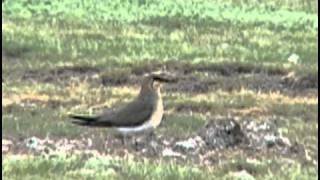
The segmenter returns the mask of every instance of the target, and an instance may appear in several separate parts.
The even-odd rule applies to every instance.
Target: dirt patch
[[[214,64],[210,64],[210,65],[203,64],[193,69],[202,72],[207,72],[216,73],[225,76],[231,76],[241,74],[248,74],[265,73],[269,75],[285,75],[287,72],[287,70],[278,68],[268,68],[251,64],[245,63],[218,63]]]
[[[247,154],[246,157],[264,155],[272,154],[292,158],[297,158],[305,162],[306,156],[305,154],[306,150],[303,145],[297,142],[292,142],[287,138],[280,135],[278,131],[278,126],[275,119],[266,119],[262,121],[257,121],[253,119],[236,120],[232,118],[211,119],[206,125],[199,129],[198,133],[194,136],[188,137],[186,140],[178,139],[164,135],[159,135],[155,137],[145,137],[143,141],[135,140],[130,142],[129,144],[123,145],[120,140],[115,137],[107,136],[98,137],[93,134],[84,133],[87,134],[76,139],[66,139],[68,138],[56,139],[31,137],[22,139],[14,139],[6,138],[2,140],[2,153],[26,154],[26,153],[51,157],[58,153],[89,153],[92,155],[100,155],[104,154],[113,155],[122,155],[129,152],[141,157],[164,158],[171,158],[183,160],[190,160],[201,164],[212,165],[221,162],[222,159],[228,159],[232,153],[236,153]]]
[[[296,141],[292,142],[287,138],[281,135],[278,130],[277,119],[271,118],[260,121],[252,119],[244,119],[240,121],[233,118],[219,118],[210,120],[204,127],[200,128],[196,136],[190,137],[186,140],[175,141],[174,144],[181,148],[175,148],[176,151],[186,154],[190,156],[195,156],[199,154],[206,157],[208,160],[211,157],[210,152],[215,152],[212,156],[216,156],[219,152],[224,154],[230,150],[237,151],[243,151],[248,154],[267,154],[271,152],[282,156],[293,158],[297,158],[303,161],[309,158],[305,154],[306,150],[304,146]]]
[[[98,68],[91,67],[85,66],[77,66],[73,67],[65,67],[58,69],[49,70],[48,72],[38,71],[27,71],[22,77],[23,80],[38,81],[48,83],[65,82],[73,77],[77,77],[81,79],[86,79],[90,80],[90,83],[102,84],[104,85],[113,86],[128,85],[137,83],[140,79],[136,76],[131,74],[131,70],[124,68],[119,68],[108,70],[103,71]]]
[[[266,93],[271,92],[279,92],[291,96],[301,96],[302,94],[306,95],[306,92],[312,89],[318,89],[318,77],[314,75],[297,76],[288,78],[287,76],[279,75],[271,75],[264,73],[253,73],[251,74],[241,74],[229,76],[201,74],[203,77],[188,75],[177,83],[164,86],[165,91],[183,92],[190,93],[205,93],[220,90],[231,92],[232,91],[238,91],[244,89],[252,90],[256,92],[262,92]]]
[[[203,113],[208,112],[214,113],[214,110],[210,104],[202,104],[201,106],[197,104],[186,104],[180,103],[182,104],[175,105],[175,111],[178,112],[199,112]]]
[[[132,73],[139,75],[150,72],[160,70],[179,72],[184,75],[193,73],[194,72],[207,72],[221,75],[226,76],[230,76],[238,74],[265,73],[269,75],[286,75],[288,72],[288,70],[280,68],[272,67],[265,67],[247,63],[243,63],[229,62],[209,64],[203,63],[196,64],[192,64],[186,61],[168,61],[163,63],[158,63],[160,62],[154,63],[152,62],[133,66]]]
[[[235,146],[243,142],[247,142],[248,140],[245,136],[245,135],[240,126],[237,122],[232,119],[227,119],[229,120],[221,120],[217,121],[213,120],[209,121],[199,132],[200,137],[204,140],[208,148],[214,149],[216,148],[221,149]]]
[[[318,77],[316,73],[300,76],[288,77],[292,73],[285,69],[278,67],[266,67],[244,63],[226,63],[204,64],[206,63],[198,64],[193,64],[183,61],[170,61],[163,63],[148,63],[137,66],[133,66],[130,72],[138,77],[146,73],[153,72],[151,71],[165,70],[179,75],[179,82],[175,84],[169,84],[164,87],[165,91],[174,91],[194,93],[204,93],[219,89],[229,91],[239,90],[243,88],[251,89],[251,90],[264,92],[277,91],[291,95],[297,95],[302,90],[318,87]]]
[[[141,63],[133,64],[131,66],[131,73],[137,75],[137,76],[141,76],[147,73],[148,73],[156,71],[163,70],[165,66],[164,67],[163,63],[157,62],[151,62],[147,63],[143,63],[139,64]]]
[[[50,70],[47,72],[41,71],[37,71],[31,70],[33,71],[27,71],[22,77],[23,80],[28,80],[44,82],[50,82],[61,81],[66,80],[72,77],[89,77],[100,72],[100,69],[94,67],[84,66],[75,66],[71,67],[66,67]]]
[[[264,121],[258,121],[254,119],[246,119],[239,121],[232,118],[222,118],[220,119],[215,119],[211,120],[199,131],[199,135],[203,138],[206,143],[207,147],[211,149],[220,149],[242,145],[244,147],[256,150],[266,149],[278,145],[283,146],[288,145],[289,147],[290,143],[289,140],[279,136],[279,133],[277,128],[276,119],[267,119]]]
[[[294,73],[289,73],[288,75],[282,78],[282,82],[281,83],[292,88],[296,89],[300,89],[312,88],[317,89],[318,87],[318,74],[314,73],[310,73],[302,76],[295,76]]]
[[[49,74],[53,74],[57,76],[75,75],[82,74],[88,74],[97,73],[101,71],[98,68],[86,66],[73,66],[71,67],[66,67],[50,71]]]
[[[20,103],[26,106],[28,106],[43,107],[53,109],[57,109],[64,106],[72,104],[79,104],[80,102],[76,100],[73,99],[69,101],[53,100],[43,101],[28,99],[24,99],[26,100],[22,100]]]
[[[137,84],[135,83],[139,82],[139,78],[133,74],[132,73],[130,69],[124,68],[117,68],[119,69],[114,69],[109,71],[105,71],[101,76],[101,81],[103,85],[110,86],[116,86],[132,84]]]
[[[184,76],[180,76],[178,79],[180,80],[176,83],[173,83],[167,84],[163,87],[164,91],[173,92],[195,93],[205,93],[211,91],[216,84],[216,80],[212,79],[200,79],[195,76],[191,75],[186,75]]]
[[[153,63],[133,64],[132,67],[115,68],[102,71],[98,68],[82,66],[76,67],[66,67],[48,71],[50,72],[29,71],[24,74],[22,80],[32,80],[46,82],[64,82],[73,77],[77,77],[90,79],[90,83],[102,84],[108,86],[135,85],[140,84],[143,75],[155,71],[164,70],[177,75],[179,80],[178,83],[164,85],[164,91],[192,93],[205,93],[217,90],[232,91],[239,90],[243,88],[253,90],[259,92],[265,92],[276,91],[290,95],[299,95],[303,91],[309,89],[318,89],[318,78],[317,73],[311,73],[301,76],[295,75],[287,70],[278,68],[269,68],[248,64],[235,63],[201,64],[193,64],[186,62],[169,61],[164,63]]]

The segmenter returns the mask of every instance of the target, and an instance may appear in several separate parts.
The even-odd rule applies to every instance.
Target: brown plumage
[[[117,128],[120,133],[125,134],[134,133],[153,129],[157,127],[160,123],[163,115],[163,108],[162,99],[160,91],[161,83],[164,82],[174,82],[177,80],[167,74],[162,73],[160,74],[151,74],[144,78],[139,95],[132,101],[126,105],[114,111],[106,111],[98,116],[88,117],[76,115],[70,115],[71,118],[76,119],[72,123],[79,125],[85,126],[100,127],[112,127]]]

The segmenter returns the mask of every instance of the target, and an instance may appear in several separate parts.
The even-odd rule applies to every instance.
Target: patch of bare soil
[[[173,92],[195,93],[206,93],[212,90],[213,90],[213,88],[217,83],[216,81],[212,79],[208,79],[202,80],[192,75],[187,75],[183,77],[182,76],[178,78],[180,80],[176,83],[173,83],[167,84],[163,87],[164,91]]]
[[[279,68],[267,68],[251,64],[239,63],[234,63],[228,62],[224,63],[208,64],[204,63],[198,64],[192,64],[188,62],[184,61],[169,61],[162,63],[156,62],[158,63],[147,63],[140,65],[136,65],[132,67],[132,73],[137,75],[141,75],[145,73],[149,73],[149,72],[162,70],[169,71],[179,72],[184,75],[189,74],[196,72],[207,72],[213,74],[217,74],[225,76],[229,76],[237,74],[244,74],[261,73],[265,73],[271,75],[285,75],[289,72],[285,69]]]
[[[312,73],[302,76],[297,75],[284,69],[276,68],[267,68],[249,64],[234,63],[214,64],[199,64],[195,65],[185,62],[170,61],[163,63],[156,63],[134,64],[130,67],[110,69],[102,71],[98,68],[82,66],[74,67],[67,67],[51,70],[49,72],[29,71],[24,74],[22,78],[24,80],[40,81],[53,83],[66,81],[73,77],[78,77],[90,79],[90,83],[102,84],[108,86],[135,85],[141,83],[141,76],[147,73],[162,70],[168,71],[178,75],[179,82],[174,84],[168,84],[163,87],[165,91],[192,93],[204,93],[220,89],[227,91],[239,90],[245,88],[256,91],[265,92],[276,91],[290,95],[296,96],[300,94],[306,94],[309,90],[318,88],[318,77],[316,73]]]
[[[115,137],[97,137],[91,134],[86,137],[81,137],[77,139],[66,139],[68,138],[56,139],[31,137],[24,139],[17,140],[9,139],[2,139],[2,153],[5,154],[9,152],[16,154],[31,154],[52,157],[61,152],[69,154],[80,153],[87,153],[93,155],[114,155],[123,156],[127,153],[134,153],[137,157],[170,158],[181,160],[191,160],[196,163],[208,165],[212,165],[224,159],[227,159],[230,153],[240,152],[251,157],[271,154],[291,158],[295,158],[304,161],[310,161],[310,157],[306,157],[306,148],[298,142],[292,142],[287,138],[282,136],[278,131],[277,121],[271,118],[259,122],[249,119],[239,121],[231,118],[222,118],[220,119],[213,119],[200,129],[197,134],[186,139],[179,139],[162,135],[155,137],[146,137],[139,140],[139,137],[124,146],[121,141]]]
[[[261,154],[259,153],[267,154],[271,152],[279,155],[291,158],[298,158],[299,160],[306,161],[311,158],[306,156],[306,150],[304,146],[296,141],[292,143],[288,138],[281,135],[278,130],[277,119],[271,118],[264,121],[257,121],[253,119],[245,119],[240,121],[232,118],[222,118],[220,119],[214,119],[210,120],[207,124],[198,131],[198,135],[190,139],[196,139],[199,135],[204,142],[205,143],[200,144],[198,143],[197,149],[195,148],[193,149],[205,154],[213,150],[217,151],[218,150],[236,149],[240,149],[248,153],[253,152],[256,154]],[[312,159],[315,159],[316,155],[314,153],[314,157]],[[187,146],[183,147],[186,148]]]
[[[295,76],[294,73],[289,73],[288,75],[282,78],[282,83],[292,88],[296,89],[300,89],[300,90],[304,89],[309,88],[317,89],[318,87],[318,74],[312,73],[302,76]]]
[[[201,106],[197,104],[181,104],[183,103],[177,105],[176,104],[174,108],[176,112],[182,112],[180,113],[189,112],[196,112],[203,113],[208,112],[215,113],[214,108],[209,104],[202,104]]]
[[[250,64],[234,63],[212,64],[200,64],[194,65],[187,62],[168,61],[164,63],[151,63],[133,67],[131,73],[137,76],[147,73],[160,70],[165,70],[179,75],[179,82],[176,84],[169,84],[164,87],[166,91],[174,91],[194,93],[204,93],[220,89],[229,91],[238,90],[242,88],[247,88],[252,90],[266,92],[273,91],[277,91],[291,95],[296,95],[300,94],[299,92],[309,89],[316,89],[318,86],[318,78],[317,74],[308,74],[304,76],[300,76],[292,75],[292,73],[285,69],[279,68],[267,68]],[[199,73],[196,77],[195,73]]]
[[[94,67],[84,66],[75,66],[73,67],[65,67],[51,70],[47,72],[41,71],[27,71],[22,77],[23,80],[27,80],[45,82],[53,82],[67,80],[71,78],[72,77],[89,77],[93,75],[100,73],[100,69]]]
[[[248,89],[257,92],[269,93],[270,92],[279,92],[285,94],[289,96],[299,96],[316,95],[317,97],[318,80],[317,76],[308,75],[304,76],[299,76],[290,78],[286,78],[286,76],[274,75],[271,76],[263,73],[257,74],[240,74],[233,76],[226,76],[214,75],[203,78],[201,78],[194,76],[190,76],[181,80],[175,84],[169,84],[163,87],[165,91],[169,91],[191,93],[205,93],[214,91],[218,90],[229,91],[237,91],[243,89]]]
[[[125,69],[115,69],[104,72],[101,76],[101,81],[103,85],[110,86],[119,86],[127,84],[132,85],[137,83],[141,83],[139,82],[139,78],[134,74],[133,75],[130,69],[123,68]]]

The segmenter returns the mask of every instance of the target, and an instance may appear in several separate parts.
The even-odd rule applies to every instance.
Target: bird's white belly
[[[129,127],[121,127],[116,129],[120,132],[120,133],[124,135],[135,134],[144,133],[149,131],[153,129],[153,127],[151,123],[150,122],[146,122],[148,123],[145,123],[139,126]]]

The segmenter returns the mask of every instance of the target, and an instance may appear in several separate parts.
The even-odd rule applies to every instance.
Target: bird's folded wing
[[[146,121],[150,118],[154,110],[152,105],[143,101],[133,101],[125,106],[113,112],[108,112],[104,113],[99,117],[98,121],[103,122],[107,122],[112,124],[112,126],[119,126],[117,127],[126,126],[135,126],[143,124]]]

